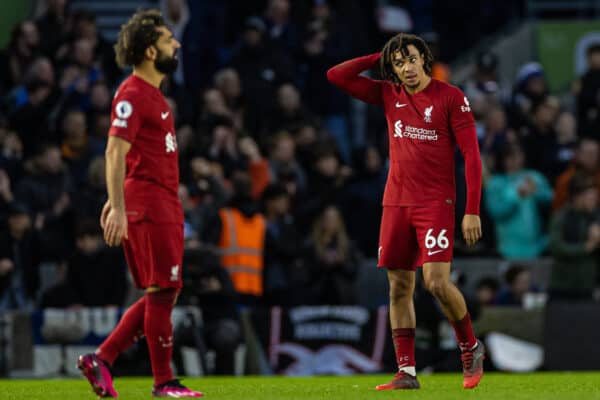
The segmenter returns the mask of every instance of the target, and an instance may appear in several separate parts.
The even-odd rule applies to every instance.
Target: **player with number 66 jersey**
[[[388,41],[381,52],[347,61],[331,68],[327,73],[329,81],[353,97],[383,108],[388,126],[389,152],[390,166],[384,195],[377,266],[387,268],[390,285],[390,317],[399,372],[391,383],[378,386],[377,390],[418,388],[414,356],[415,312],[412,298],[415,284],[415,268],[422,266],[425,286],[437,300],[453,326],[463,355],[464,388],[472,388],[478,384],[483,374],[483,346],[473,335],[470,319],[462,294],[450,281],[450,263],[453,257],[455,194],[455,149],[457,145],[464,157],[467,187],[467,202],[462,224],[463,235],[468,245],[472,245],[482,237],[479,213],[481,191],[482,169],[474,120],[468,100],[460,89],[431,77],[432,57],[430,50],[422,39],[413,35],[399,34]],[[360,74],[376,66],[380,67],[383,80],[374,80]]]

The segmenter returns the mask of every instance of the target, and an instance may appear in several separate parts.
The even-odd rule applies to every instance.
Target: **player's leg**
[[[146,298],[142,297],[127,310],[115,328],[109,336],[99,347],[95,354],[86,354],[79,357],[77,365],[91,385],[95,393],[102,397],[118,397],[113,385],[112,378],[109,368],[120,354],[127,349],[143,336],[145,308],[146,304]],[[139,224],[129,224],[129,240],[123,242],[123,247],[128,266],[137,287],[142,287],[144,278],[138,266],[145,263],[144,252],[135,250],[138,248],[143,249],[148,245],[147,238]]]
[[[146,300],[144,323],[144,331],[149,351],[154,381],[152,393],[154,397],[169,397],[184,398],[201,397],[202,393],[190,390],[184,386],[174,377],[171,365],[173,346],[173,328],[171,320],[172,311],[176,302],[179,290],[182,286],[181,275],[181,267],[183,255],[183,228],[179,225],[169,224],[156,226],[148,223],[147,227],[151,245],[149,249],[152,259],[148,266],[151,285],[147,287],[145,296]]]
[[[416,322],[413,298],[415,283],[415,262],[417,246],[414,233],[409,224],[407,218],[406,208],[398,207],[384,207],[381,228],[378,266],[388,268],[388,273],[390,304],[389,309],[392,334],[398,367],[398,371],[391,382],[377,386],[376,390],[403,389],[414,389],[420,387],[416,378],[415,359],[415,332]]]
[[[417,231],[417,236],[420,249],[420,260],[423,266],[424,286],[437,300],[453,327],[463,355],[464,387],[469,388],[476,386],[483,375],[483,345],[478,342],[474,336],[470,319],[463,296],[455,285],[450,281],[450,262],[453,256],[454,232],[454,211],[453,204],[445,202],[435,206],[414,208],[411,217]]]
[[[416,377],[415,348],[415,339],[416,319],[413,298],[415,283],[415,272],[398,269],[393,270],[388,270],[388,277],[390,289],[389,293],[390,299],[389,310],[392,336],[398,365],[398,371],[407,373]]]
[[[463,386],[466,388],[472,388],[478,385],[483,375],[483,363],[485,355],[485,350],[483,344],[475,338],[473,331],[470,317],[465,303],[464,298],[459,290],[450,280],[450,262],[431,262],[423,264],[423,274],[425,286],[428,290],[438,301],[449,321],[453,327],[462,355],[464,378]]]

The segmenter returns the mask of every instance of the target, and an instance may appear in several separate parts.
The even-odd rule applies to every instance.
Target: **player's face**
[[[414,88],[418,87],[425,77],[424,60],[422,56],[414,45],[409,45],[405,48],[409,53],[404,54],[399,50],[392,55],[392,63],[393,69],[397,76],[403,84],[409,87]]]
[[[181,46],[179,42],[174,37],[171,31],[166,26],[161,26],[156,29],[161,33],[159,38],[154,46],[156,49],[156,56],[154,60],[155,68],[160,72],[166,75],[173,73],[177,68],[178,64],[177,51]]]

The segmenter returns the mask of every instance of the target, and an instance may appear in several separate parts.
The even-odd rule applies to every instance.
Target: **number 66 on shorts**
[[[413,270],[427,262],[450,262],[453,256],[454,234],[454,206],[442,203],[424,207],[405,207],[385,206],[383,212],[380,233],[378,266],[393,269]]]

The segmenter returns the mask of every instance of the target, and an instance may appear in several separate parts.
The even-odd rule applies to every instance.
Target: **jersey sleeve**
[[[383,105],[382,93],[383,81],[374,80],[359,74],[374,67],[379,61],[380,57],[380,53],[375,53],[370,55],[352,59],[332,67],[327,72],[327,79],[334,85],[351,96],[368,103],[378,105]]]
[[[131,143],[133,142],[142,124],[143,102],[139,95],[128,91],[123,93],[117,93],[112,103],[111,116],[111,126],[109,132],[109,136],[115,136],[123,139]]]
[[[457,88],[453,88],[449,103],[449,123],[465,162],[465,178],[467,186],[467,190],[465,214],[471,214],[478,215],[480,211],[480,205],[482,185],[482,166],[475,123],[468,100],[461,90]]]
[[[471,109],[470,104],[467,98],[461,90],[455,87],[451,87],[449,102],[449,120],[450,126],[453,132],[456,132],[466,127],[473,126],[476,124]]]

